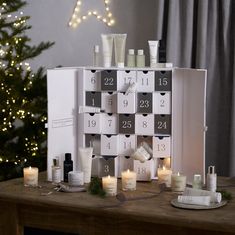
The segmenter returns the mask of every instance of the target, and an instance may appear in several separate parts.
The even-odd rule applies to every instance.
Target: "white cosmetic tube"
[[[178,196],[178,202],[186,204],[196,205],[209,206],[210,204],[210,196]]]
[[[190,187],[186,187],[183,193],[183,196],[210,196],[210,202],[213,203],[220,203],[222,199],[222,197],[221,193],[209,191],[205,190],[189,188]]]
[[[103,61],[104,67],[111,67],[112,62],[112,58],[113,42],[113,35],[111,34],[101,34],[103,50]]]
[[[158,62],[158,53],[159,41],[148,41],[149,46],[150,60],[150,67],[155,67]]]
[[[79,151],[79,155],[81,166],[81,168],[84,174],[84,183],[90,183],[91,179],[91,175],[92,161],[92,156],[93,148],[91,147],[85,148],[81,148],[80,146]]]
[[[127,34],[113,34],[114,38],[115,57],[115,62],[116,66],[120,68],[124,68],[125,56],[125,50]]]

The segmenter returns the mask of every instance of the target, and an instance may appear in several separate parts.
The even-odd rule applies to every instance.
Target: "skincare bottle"
[[[216,192],[217,186],[217,174],[215,172],[215,166],[210,166],[208,167],[207,180],[207,190],[214,192]]]
[[[71,153],[65,153],[64,169],[64,182],[68,182],[68,173],[71,171],[73,171],[73,161],[71,159]]]
[[[144,52],[141,48],[141,50],[138,50],[136,58],[136,67],[143,68],[141,67],[145,67],[145,57]]]
[[[62,173],[61,168],[59,164],[59,160],[60,159],[56,158],[54,160],[53,158],[52,173],[52,182],[53,184],[57,184],[61,182],[61,175]]]
[[[202,178],[200,174],[195,174],[194,177],[193,181],[192,186],[194,189],[202,189]]]
[[[130,49],[128,50],[127,59],[127,67],[135,67],[135,53],[134,49]]]
[[[94,67],[98,67],[99,65],[100,56],[99,45],[95,45],[94,47],[93,56],[93,65]]]

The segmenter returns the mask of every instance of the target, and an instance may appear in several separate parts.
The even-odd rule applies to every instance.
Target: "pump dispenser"
[[[65,153],[64,169],[64,182],[68,182],[68,173],[71,171],[73,171],[73,161],[71,159],[71,153]]]
[[[207,190],[214,192],[216,192],[217,186],[217,174],[215,172],[215,166],[210,166],[208,167],[207,180]]]

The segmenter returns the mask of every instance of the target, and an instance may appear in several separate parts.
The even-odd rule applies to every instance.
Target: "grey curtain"
[[[207,123],[208,129],[206,139],[206,165],[215,165],[219,175],[230,176],[235,176],[235,52],[235,0],[157,0],[157,39],[165,39],[166,45],[167,61],[173,63],[176,67],[204,68],[208,70],[207,85]]]

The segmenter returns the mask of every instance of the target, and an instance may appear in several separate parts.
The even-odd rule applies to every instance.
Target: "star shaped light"
[[[112,14],[109,6],[110,0],[102,0],[104,1],[105,13],[107,14],[103,15],[99,14],[100,13],[96,10],[87,10],[89,11],[85,14],[81,15],[80,12],[80,8],[82,4],[82,0],[78,0],[74,9],[73,14],[69,22],[69,26],[75,28],[83,21],[84,21],[90,17],[91,16],[98,18],[96,19],[104,23],[109,26],[112,26],[115,22],[116,21],[112,18]]]

